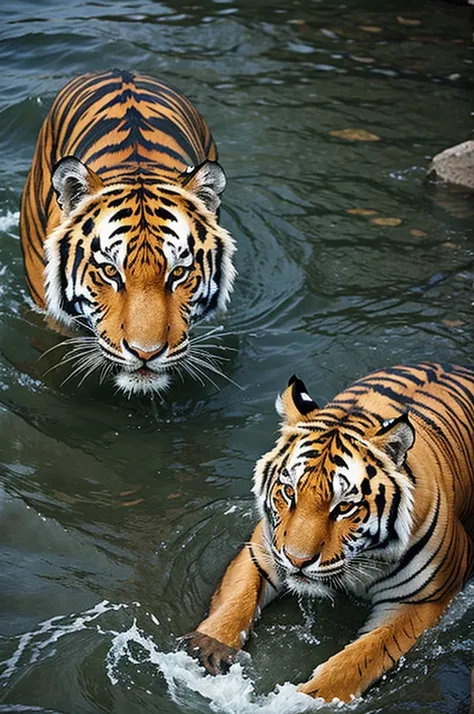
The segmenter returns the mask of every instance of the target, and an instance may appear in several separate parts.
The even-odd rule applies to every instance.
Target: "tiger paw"
[[[361,695],[360,687],[354,682],[350,672],[344,671],[339,671],[321,666],[316,669],[312,679],[298,686],[297,690],[314,698],[321,698],[330,704],[335,699],[349,704],[355,698]]]
[[[209,636],[198,631],[194,631],[183,636],[181,640],[182,646],[190,656],[198,660],[210,674],[214,675],[227,673],[234,662],[239,650],[232,648]]]

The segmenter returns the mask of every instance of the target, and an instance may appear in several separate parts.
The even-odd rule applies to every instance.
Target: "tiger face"
[[[277,408],[283,418],[282,433],[273,450],[264,455],[256,464],[254,488],[259,508],[265,524],[267,547],[273,557],[279,577],[287,588],[300,594],[327,596],[337,589],[366,595],[367,588],[401,557],[410,539],[413,517],[412,481],[401,469],[407,451],[414,443],[414,430],[405,415],[392,419],[381,425],[367,424],[367,433],[361,433],[359,413],[352,429],[350,415],[338,423],[330,420],[308,395],[304,383],[293,377],[289,386],[277,403]]]
[[[86,368],[102,367],[103,373],[113,373],[116,385],[126,393],[160,392],[168,386],[171,372],[186,368],[192,357],[189,329],[196,321],[209,318],[218,308],[225,309],[232,289],[235,272],[232,262],[234,243],[229,234],[218,224],[216,214],[220,202],[219,197],[225,186],[225,177],[219,165],[211,161],[184,176],[181,185],[157,183],[152,180],[106,185],[82,163],[70,156],[59,163],[53,175],[53,185],[63,212],[63,220],[45,241],[46,268],[45,273],[47,313],[64,325],[86,327],[88,337],[84,337]]]

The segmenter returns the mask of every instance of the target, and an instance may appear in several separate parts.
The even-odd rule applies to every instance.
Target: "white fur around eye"
[[[279,473],[279,479],[280,483],[289,485],[293,486],[293,480],[291,474],[288,469],[289,468],[284,467]]]
[[[335,520],[339,521],[345,518],[348,518],[354,514],[359,507],[360,503],[353,503],[351,508],[344,512],[340,513],[338,508],[340,503],[346,504],[351,502],[340,501],[332,507],[330,513],[335,515]]]
[[[281,493],[288,507],[292,507],[296,501],[296,491],[290,483],[283,484],[281,489]],[[287,490],[289,488],[291,488],[293,494],[289,494]]]
[[[352,485],[349,480],[343,473],[337,472],[334,477],[333,486],[335,497],[335,501],[339,502],[343,500],[343,495],[349,491]]]

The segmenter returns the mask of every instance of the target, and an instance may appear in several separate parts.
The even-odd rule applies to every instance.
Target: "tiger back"
[[[300,690],[315,697],[351,701],[398,661],[409,650],[425,629],[433,625],[472,572],[474,527],[474,371],[455,365],[424,363],[413,366],[399,366],[369,374],[344,391],[320,410],[299,379],[294,378],[276,405],[282,417],[281,434],[274,448],[256,463],[254,490],[261,519],[250,541],[229,566],[212,600],[209,616],[188,637],[189,650],[211,671],[226,669],[243,643],[260,608],[287,590],[305,596],[332,596],[336,591],[353,593],[370,601],[374,610],[358,638],[317,668]]]
[[[69,83],[58,94],[40,132],[31,170],[28,175],[21,201],[20,230],[27,285],[35,304],[60,325],[71,328],[84,321],[95,336],[93,351],[98,363],[114,372],[116,384],[126,391],[158,391],[169,383],[169,373],[189,357],[189,328],[193,323],[227,307],[235,274],[232,258],[235,248],[233,238],[217,223],[220,197],[226,185],[225,175],[217,160],[216,146],[204,119],[181,92],[149,75],[113,70],[80,76]]]

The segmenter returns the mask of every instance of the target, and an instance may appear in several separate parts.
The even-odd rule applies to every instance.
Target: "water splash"
[[[171,699],[185,710],[231,714],[300,714],[328,707],[321,701],[317,701],[297,691],[296,685],[286,682],[267,695],[258,694],[251,679],[247,676],[241,662],[235,663],[226,675],[208,676],[200,665],[183,651],[165,652],[158,647],[153,638],[138,626],[137,619],[133,618],[132,624],[119,631],[105,626],[102,616],[114,611],[130,609],[131,605],[122,603],[114,604],[105,600],[86,611],[65,616],[56,616],[40,623],[35,630],[19,636],[16,648],[9,658],[0,663],[0,683],[5,685],[25,667],[39,662],[55,654],[57,642],[64,637],[85,630],[92,630],[109,642],[104,664],[106,674],[112,685],[123,685],[129,676],[130,667],[137,673],[142,671],[142,667],[146,664],[150,673],[148,681],[152,684],[154,672],[164,677]],[[51,714],[46,710],[18,705],[15,711],[28,713],[35,711]],[[147,615],[156,628],[160,624],[151,613],[141,613]]]
[[[196,711],[196,694],[204,706],[202,711],[211,711],[221,714],[278,714],[299,714],[319,710],[328,704],[318,702],[299,692],[294,684],[287,683],[277,686],[274,692],[267,695],[258,695],[251,680],[245,676],[244,669],[240,663],[235,663],[226,675],[208,676],[197,662],[182,651],[167,653],[160,651],[150,636],[145,635],[138,627],[135,620],[127,631],[116,633],[107,655],[107,673],[111,682],[117,684],[120,678],[120,665],[122,660],[135,665],[141,665],[146,661],[155,666],[164,677],[171,697],[175,703],[187,710],[191,705]],[[137,645],[142,649],[142,657],[136,651]]]
[[[18,211],[14,212],[14,211],[7,210],[6,214],[0,216],[0,231],[5,232],[9,232],[10,228],[18,226],[20,214]]]
[[[4,670],[0,673],[0,680],[9,680],[16,671],[19,665],[25,665],[32,664],[40,660],[41,656],[51,656],[55,651],[54,645],[63,637],[89,628],[90,623],[107,612],[129,607],[124,604],[114,605],[105,600],[81,614],[68,616],[74,618],[70,623],[65,622],[66,618],[62,616],[56,616],[40,623],[35,631],[26,633],[19,637],[19,642],[15,651],[10,657],[0,663],[0,667],[5,666]]]
[[[166,683],[170,698],[185,711],[222,714],[303,714],[307,712],[333,711],[338,706],[351,710],[360,706],[361,700],[356,700],[350,705],[335,702],[328,704],[320,700],[315,700],[299,692],[294,684],[287,682],[278,686],[269,694],[257,693],[246,663],[250,657],[244,654],[239,661],[232,666],[227,674],[213,677],[206,674],[203,668],[183,651],[166,652],[158,646],[146,626],[140,627],[134,614],[140,612],[140,618],[146,617],[155,630],[161,627],[158,619],[151,613],[142,611],[139,603],[114,603],[104,600],[84,612],[54,617],[39,623],[35,630],[19,636],[15,651],[0,664],[0,684],[8,684],[13,676],[29,665],[38,663],[56,653],[56,644],[64,637],[85,630],[91,630],[108,643],[104,663],[104,672],[112,686],[126,686],[132,676],[141,673],[145,678],[145,683],[132,682],[135,687],[140,686],[148,693],[156,680],[154,675],[160,675]],[[474,582],[470,582],[454,602],[437,627],[431,629],[423,636],[419,660],[411,665],[412,673],[431,659],[433,651],[446,653],[454,647],[437,639],[460,620],[472,606]],[[17,704],[16,709],[0,707],[0,712],[15,711],[24,713],[59,714],[50,710]],[[111,620],[109,614],[127,610],[126,621],[117,627],[117,615]],[[306,624],[311,624],[312,612],[303,609]],[[397,669],[404,669],[405,663],[402,657]],[[398,679],[401,687],[406,678]],[[463,649],[473,645],[465,642]]]

